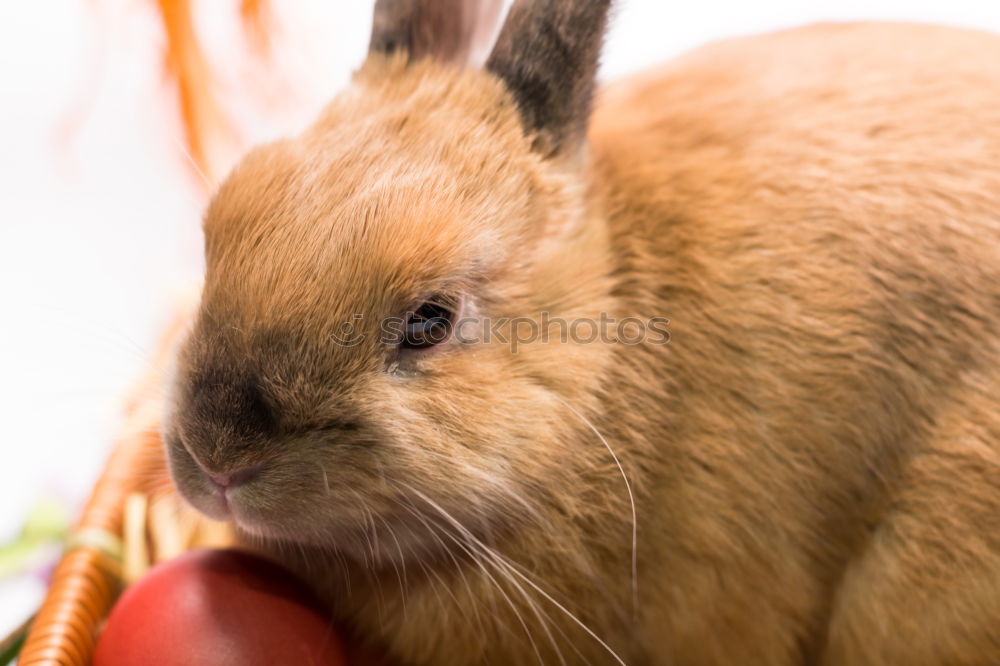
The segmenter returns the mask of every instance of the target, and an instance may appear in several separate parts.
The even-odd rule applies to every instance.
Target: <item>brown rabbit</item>
[[[718,44],[600,92],[586,130],[609,1],[517,0],[489,52],[469,36],[488,36],[496,8],[455,1],[380,1],[369,59],[306,133],[253,150],[222,186],[205,217],[207,272],[199,315],[182,350],[165,434],[175,483],[192,504],[209,515],[233,519],[243,534],[305,575],[358,636],[405,664],[938,665],[1000,664],[1000,37],[968,31],[906,25],[824,25]],[[566,334],[566,324],[610,320],[644,321],[643,339]],[[464,66],[476,51],[490,54],[482,68]]]

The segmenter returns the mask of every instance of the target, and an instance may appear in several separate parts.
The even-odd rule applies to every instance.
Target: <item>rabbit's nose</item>
[[[252,466],[250,467],[242,468],[226,474],[206,473],[209,479],[222,490],[246,484],[252,480],[259,474],[261,466]]]

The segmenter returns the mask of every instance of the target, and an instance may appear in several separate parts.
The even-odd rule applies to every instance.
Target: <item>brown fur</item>
[[[600,93],[585,161],[547,159],[524,133],[515,97],[492,75],[374,55],[309,132],[253,152],[222,187],[206,217],[207,276],[200,315],[181,356],[174,405],[166,432],[175,480],[192,503],[210,513],[227,514],[209,497],[203,472],[264,464],[264,473],[235,496],[231,510],[246,533],[307,576],[353,630],[406,664],[614,663],[584,624],[628,664],[821,666],[996,664],[1000,655],[1000,46],[995,36],[951,29],[896,25],[819,26],[714,45]],[[358,311],[364,327],[442,289],[464,294],[474,316],[666,316],[672,320],[670,345],[526,344],[515,354],[501,343],[437,349],[397,372],[390,352],[369,341],[347,349],[330,343],[330,332]],[[630,500],[611,450],[620,458],[634,491],[638,518],[638,605],[632,612]],[[516,565],[470,557],[475,537]]]

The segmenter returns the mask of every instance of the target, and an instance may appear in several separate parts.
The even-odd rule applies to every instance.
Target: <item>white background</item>
[[[196,278],[200,269],[199,215],[206,195],[181,155],[181,136],[174,99],[162,71],[163,35],[150,1],[141,0],[5,1],[0,7],[0,387],[0,544],[13,534],[32,501],[42,492],[53,491],[77,503],[92,483],[116,427],[121,396],[145,364],[174,293]],[[240,36],[234,0],[206,0],[196,3],[202,34],[244,142],[299,129],[344,82],[363,57],[368,37],[371,2],[352,0],[281,0],[274,64],[269,67],[248,55]],[[622,0],[608,40],[602,77],[614,77],[714,39],[821,20],[898,19],[963,25],[1000,32],[1000,3],[996,0],[753,0]],[[0,635],[38,597],[39,584],[0,582]]]

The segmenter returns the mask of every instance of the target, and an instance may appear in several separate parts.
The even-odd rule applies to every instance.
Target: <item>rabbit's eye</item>
[[[401,347],[405,349],[424,349],[445,342],[451,335],[455,319],[456,305],[453,300],[442,297],[437,297],[424,303],[415,311],[409,314],[405,326]]]

